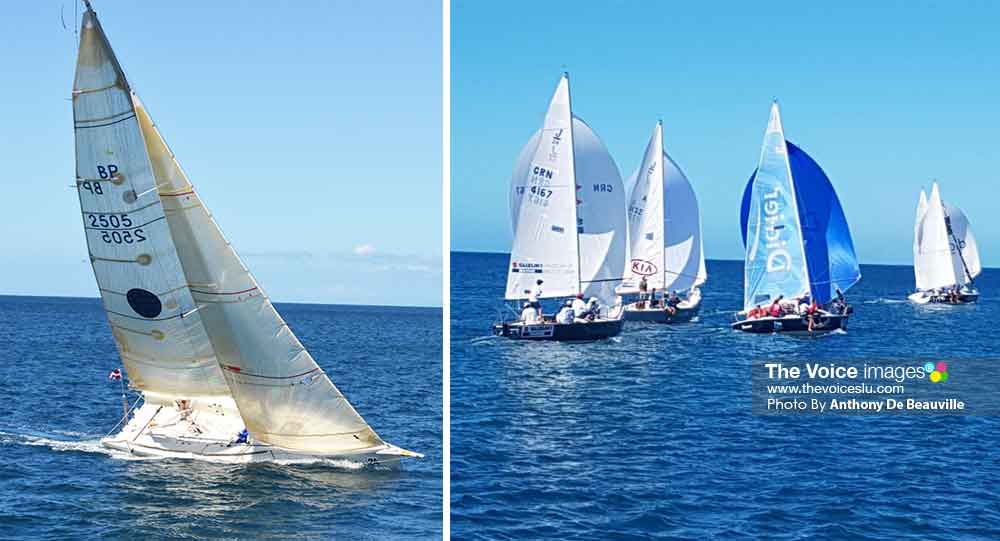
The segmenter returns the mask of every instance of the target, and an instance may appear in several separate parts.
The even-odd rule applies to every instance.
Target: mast
[[[659,222],[661,226],[661,236],[658,242],[662,245],[661,254],[661,270],[663,289],[666,290],[667,276],[666,260],[667,260],[665,215],[666,209],[664,183],[665,185],[665,176],[663,155],[664,151],[662,127],[662,119],[658,119],[656,134],[657,141],[656,150],[660,162],[659,167],[660,199],[661,197]]]
[[[567,83],[567,97],[569,112],[570,148],[572,168],[573,170],[572,178],[573,186],[572,196],[574,201],[573,210],[573,230],[576,243],[577,273],[577,292],[583,294],[582,280],[580,238],[578,210],[579,200],[577,190],[578,190],[576,170],[576,157],[574,148],[575,140],[573,129],[573,112],[569,82],[569,76],[568,71],[564,71],[563,75],[566,79]]]

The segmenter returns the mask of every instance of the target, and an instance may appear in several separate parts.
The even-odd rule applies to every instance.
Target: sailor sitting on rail
[[[535,307],[534,303],[530,302],[525,303],[524,308],[521,314],[521,320],[526,324],[534,324],[540,322],[539,311]]]
[[[556,317],[557,323],[564,324],[570,324],[574,322],[574,316],[573,301],[567,300],[564,305],[558,313]]]

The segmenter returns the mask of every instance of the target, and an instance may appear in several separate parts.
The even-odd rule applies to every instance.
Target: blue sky
[[[441,7],[435,0],[368,3],[347,1],[197,2],[193,1],[147,2],[93,0],[96,10],[129,78],[209,208],[266,291],[277,301],[440,306],[441,294]],[[7,47],[0,79],[0,161],[4,174],[3,249],[0,258],[0,294],[96,296],[73,184],[74,154],[70,93],[75,64],[74,1],[56,0],[5,4],[2,29]]]
[[[1000,185],[1000,46],[995,38],[1000,2],[769,2],[505,2],[501,4],[461,1],[452,6],[452,249],[508,252],[511,236],[507,202],[509,176],[519,149],[540,125],[560,72],[570,71],[574,112],[587,121],[604,140],[626,179],[637,166],[657,118],[663,117],[666,149],[694,184],[702,209],[708,258],[743,259],[737,216],[743,188],[757,161],[771,100],[778,97],[787,138],[811,154],[827,172],[841,197],[862,263],[912,264],[913,221],[919,188],[938,178],[944,198],[961,206],[972,221],[985,265],[1000,266],[1000,216],[994,193]]]

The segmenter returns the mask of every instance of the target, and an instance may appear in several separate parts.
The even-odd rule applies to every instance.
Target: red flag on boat
[[[122,380],[122,374],[120,369],[116,368],[110,372],[108,377],[110,382],[111,381],[118,381]]]

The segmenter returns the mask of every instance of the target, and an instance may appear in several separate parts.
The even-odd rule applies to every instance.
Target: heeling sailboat
[[[751,333],[789,332],[798,333],[826,332],[845,328],[851,311],[842,294],[859,281],[861,276],[848,225],[834,188],[820,166],[801,149],[785,139],[777,102],[772,105],[769,123],[765,134],[758,166],[745,188],[741,209],[741,227],[745,249],[744,309],[737,313],[732,328]],[[775,314],[759,312],[772,306],[777,300],[779,307]]]
[[[639,292],[641,299],[625,306],[625,319],[629,321],[644,321],[662,323],[689,321],[698,314],[701,304],[700,285],[707,280],[702,244],[701,225],[697,199],[691,184],[677,165],[664,151],[662,123],[658,122],[646,149],[643,161],[630,180],[632,187],[628,207],[630,254],[624,282],[618,291],[622,294],[634,295]],[[672,304],[670,300],[676,291],[689,293],[683,298],[678,297]],[[648,299],[639,289],[643,281],[652,298]],[[655,302],[655,290],[663,294],[663,302]]]
[[[295,337],[224,237],[179,166],[137,96],[132,91],[89,2],[83,18],[73,96],[78,191],[91,260],[114,337],[132,386],[143,393],[119,432],[101,440],[106,447],[141,454],[238,462],[324,458],[394,466],[402,456],[421,456],[384,442],[350,405]],[[238,437],[245,427],[250,437]]]
[[[982,271],[978,248],[968,219],[962,210],[956,206],[943,202],[938,185],[934,181],[929,199],[921,189],[917,210],[914,231],[914,271],[917,291],[909,296],[910,301],[920,304],[933,303],[960,304],[976,302],[979,295],[973,281]]]
[[[577,317],[560,323],[550,316],[499,323],[492,328],[495,334],[512,338],[539,340],[595,340],[617,335],[623,326],[621,306],[614,290],[622,278],[626,248],[625,239],[624,189],[618,169],[606,148],[590,127],[572,114],[568,75],[563,75],[548,107],[542,129],[533,136],[521,152],[511,182],[511,218],[514,234],[505,299],[516,303],[527,300],[541,310],[541,299],[563,299],[578,296],[597,299],[594,317]]]

